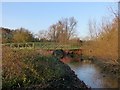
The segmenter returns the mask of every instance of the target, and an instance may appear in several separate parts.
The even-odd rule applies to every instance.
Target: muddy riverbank
[[[28,89],[26,88],[34,89],[47,88],[60,89],[60,90],[65,89],[74,89],[87,90],[91,90],[91,88],[87,86],[84,82],[80,80],[72,69],[66,64],[60,61],[59,61],[56,63],[62,65],[62,68],[60,69],[64,70],[65,74],[64,72],[64,75],[62,75],[58,78],[54,77],[50,80],[49,80],[44,83],[42,83],[38,85],[33,85],[29,87],[25,88]]]
[[[117,63],[117,64],[109,62],[109,60],[106,60],[102,58],[98,58],[94,57],[95,58],[92,58],[94,63],[101,68],[101,73],[103,73],[113,76],[115,78],[116,78],[120,79],[120,64]]]

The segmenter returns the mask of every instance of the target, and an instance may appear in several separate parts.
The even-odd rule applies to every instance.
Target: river
[[[78,78],[86,83],[89,87],[94,88],[118,88],[118,79],[115,78],[109,75],[101,73],[101,72],[100,68],[96,65],[88,61],[89,62],[82,62],[78,63],[80,62],[68,63],[68,64],[71,68],[74,72],[75,70],[75,74],[79,77]]]

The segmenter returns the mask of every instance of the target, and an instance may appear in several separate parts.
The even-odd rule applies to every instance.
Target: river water
[[[89,87],[94,88],[118,88],[118,79],[115,78],[109,75],[101,73],[100,68],[96,65],[90,62],[79,62],[81,63],[77,62],[73,62],[75,63],[68,63],[68,65],[72,68],[70,69],[74,70],[76,75],[77,75],[79,79],[85,82],[85,85],[86,83]]]

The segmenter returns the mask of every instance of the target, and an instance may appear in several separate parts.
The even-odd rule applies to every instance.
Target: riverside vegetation
[[[5,89],[14,89],[21,88],[19,89],[26,88],[36,89],[43,88],[80,88],[83,90],[88,90],[88,89],[84,82],[79,80],[75,74],[74,71],[71,70],[70,67],[63,63],[59,60],[58,59],[53,57],[47,53],[46,52],[42,52],[31,50],[27,50],[25,49],[16,51],[16,50],[11,49],[8,47],[3,47],[2,54],[3,52],[2,63],[2,67],[3,71],[2,76],[2,88]]]
[[[15,30],[10,30],[3,28],[1,28],[2,32],[2,43],[17,43],[38,42],[49,42],[51,46],[50,46],[49,50],[56,42],[60,45],[64,44],[65,45],[70,45],[72,41],[72,43],[76,46],[73,47],[80,46],[76,48],[82,48],[83,52],[83,59],[93,59],[94,62],[101,67],[102,71],[102,72],[106,72],[106,73],[115,75],[115,77],[120,78],[120,66],[119,45],[118,47],[119,38],[118,34],[120,34],[118,31],[118,27],[120,23],[120,21],[119,17],[116,13],[115,16],[110,22],[109,19],[104,19],[104,21],[100,22],[102,23],[97,25],[94,21],[89,23],[89,27],[90,35],[89,40],[82,41],[78,38],[71,38],[75,35],[71,33],[71,27],[73,33],[77,24],[75,19],[74,18],[68,19],[64,19],[63,21],[59,21],[55,24],[52,25],[47,33],[49,35],[45,35],[45,33],[40,34],[39,36],[47,36],[45,37],[34,38],[32,34],[27,30],[23,28],[22,28]],[[76,75],[74,73],[67,65],[63,63],[58,59],[54,57],[53,57],[48,53],[44,51],[40,50],[36,51],[31,49],[28,50],[24,49],[13,50],[8,47],[3,47],[2,54],[2,67],[3,71],[2,76],[3,89],[10,88],[38,88],[47,88],[51,87],[54,88],[58,87],[59,88],[63,87],[67,88],[76,87],[81,88],[88,89],[84,83],[78,79]],[[64,28],[68,26],[67,30]],[[50,43],[53,42],[53,44]],[[72,23],[74,24],[69,24]]]
[[[84,49],[83,52],[84,56],[87,57],[85,56],[90,57],[86,59],[94,59],[95,63],[102,69],[102,72],[106,72],[104,73],[110,74],[116,77],[116,78],[120,78],[120,58],[119,53],[120,55],[119,48],[119,34],[120,34],[118,30],[120,28],[118,28],[120,24],[120,20],[119,15],[118,17],[116,13],[115,15],[116,17],[113,18],[112,21],[110,21],[107,19],[105,19],[105,20],[100,23],[102,24],[96,25],[94,24],[96,23],[90,23],[90,27],[91,37],[92,39],[84,43],[82,47]]]

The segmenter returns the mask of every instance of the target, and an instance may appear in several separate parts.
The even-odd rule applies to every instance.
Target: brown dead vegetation
[[[98,29],[94,30],[90,30],[90,31],[92,35],[91,40],[88,41],[84,43],[83,48],[82,46],[84,55],[90,56],[94,56],[100,58],[104,58],[100,60],[104,60],[106,62],[115,63],[113,64],[118,63],[118,23],[119,21],[118,17],[116,17],[110,22],[107,21],[109,20],[105,21],[106,20],[102,21],[101,25],[97,26],[95,25],[91,25],[95,23],[91,23],[89,24],[91,28],[89,29],[96,29],[91,27],[94,26]]]

